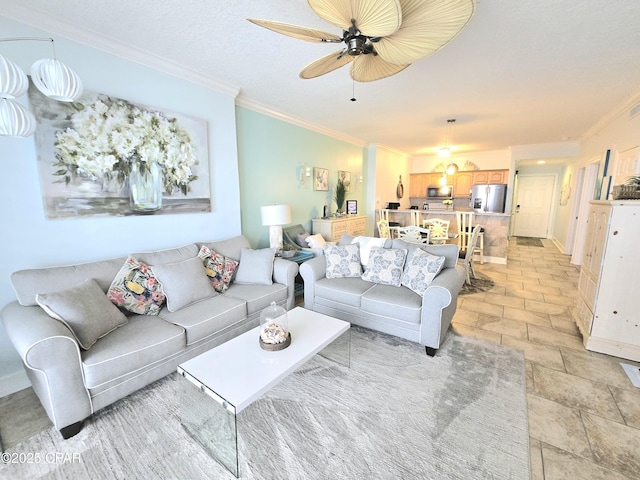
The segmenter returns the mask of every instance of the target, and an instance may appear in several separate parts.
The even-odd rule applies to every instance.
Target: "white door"
[[[516,203],[514,228],[513,232],[514,236],[546,238],[549,228],[549,223],[551,214],[553,193],[555,184],[555,176],[551,175],[543,175],[539,176],[519,176],[518,181],[518,187]]]

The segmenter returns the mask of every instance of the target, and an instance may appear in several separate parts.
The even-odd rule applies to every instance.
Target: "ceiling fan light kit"
[[[342,37],[311,28],[268,20],[248,19],[252,23],[282,34],[298,39],[318,43],[344,43],[344,48],[321,58],[307,65],[299,74],[300,78],[309,79],[323,75],[351,63],[350,74],[354,81],[365,82],[378,80],[398,73],[414,62],[435,52],[448,43],[466,26],[474,11],[476,0],[365,0],[308,0],[309,5],[320,18],[343,30]]]

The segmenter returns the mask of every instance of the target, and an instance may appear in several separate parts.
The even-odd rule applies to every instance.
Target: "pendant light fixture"
[[[34,133],[36,125],[35,117],[27,108],[14,100],[28,91],[28,80],[26,74],[13,62],[0,55],[0,135],[28,137]],[[69,67],[56,59],[54,40],[50,38],[30,37],[19,37],[15,38],[1,38],[0,42],[9,41],[49,41],[52,45],[54,58],[37,60],[31,67],[32,80],[37,89],[46,96],[55,100],[65,102],[72,102],[81,97],[83,90],[83,85],[78,75]]]

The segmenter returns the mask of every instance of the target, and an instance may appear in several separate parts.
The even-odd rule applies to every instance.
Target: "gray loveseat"
[[[27,374],[37,395],[51,420],[65,439],[79,432],[85,419],[95,412],[176,370],[177,365],[258,325],[261,311],[273,301],[287,309],[294,307],[294,281],[298,271],[297,263],[278,258],[258,261],[252,256],[267,250],[251,250],[244,235],[222,241],[192,244],[177,248],[128,255],[152,267],[158,265],[156,275],[164,284],[167,302],[156,315],[122,312],[101,293],[106,293],[128,257],[124,257],[69,266],[17,271],[11,277],[18,300],[7,304],[0,313],[7,334],[23,360]],[[83,345],[84,337],[66,323],[53,318],[37,302],[51,304],[62,291],[74,290],[76,285],[96,285],[98,292],[96,302],[124,323],[99,337],[92,345]],[[197,288],[180,277],[182,265],[198,265],[204,275],[205,269],[198,255],[203,244],[227,259],[246,260],[243,272],[243,283],[239,283],[242,265],[241,260],[234,279],[223,294],[215,291],[206,275],[201,279],[199,271],[193,270]],[[180,296],[189,295],[204,287],[204,298],[186,298],[186,305],[177,305]],[[59,313],[58,306],[51,307]]]
[[[436,256],[444,257],[442,268],[421,295],[404,285],[396,286],[364,280],[364,276],[357,275],[338,278],[327,278],[327,260],[325,256],[314,258],[300,265],[300,273],[304,281],[304,303],[306,308],[368,328],[390,334],[413,341],[425,346],[427,355],[433,356],[439,348],[450,325],[456,309],[458,294],[465,280],[465,269],[458,264],[458,245],[434,245],[412,244],[397,239],[385,241],[382,249],[407,250],[406,263],[410,263],[417,248]],[[343,246],[352,244],[354,237],[345,234],[338,245]],[[369,263],[372,257],[369,253]]]

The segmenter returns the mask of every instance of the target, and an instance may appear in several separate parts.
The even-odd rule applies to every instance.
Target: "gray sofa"
[[[165,290],[168,303],[155,315],[127,313],[123,315],[107,298],[107,309],[115,309],[115,314],[126,318],[126,322],[97,339],[88,349],[84,349],[77,331],[49,315],[36,301],[42,303],[42,298],[53,298],[65,289],[95,280],[105,294],[128,256],[69,266],[17,271],[11,277],[18,300],[7,304],[0,313],[7,334],[23,361],[32,386],[51,420],[65,439],[79,432],[85,419],[98,410],[175,371],[177,365],[258,325],[261,311],[273,301],[287,309],[294,307],[294,281],[298,271],[297,263],[278,258],[261,262],[272,268],[272,285],[260,278],[257,284],[252,283],[253,262],[245,262],[243,284],[237,276],[224,293],[213,291],[210,295],[171,311],[170,300],[177,300],[172,292],[186,283],[173,281],[171,293]],[[129,255],[146,264],[166,268],[193,262],[203,245],[230,259],[250,258],[244,249],[253,253],[245,236],[239,236],[223,241],[193,244],[177,248]],[[182,290],[189,295],[193,289],[188,286]],[[98,295],[100,302],[105,302],[106,296]],[[207,276],[203,280],[198,276],[198,281],[209,283]],[[264,277],[266,265],[260,273]]]
[[[432,281],[422,296],[403,285],[395,286],[367,281],[361,277],[327,278],[326,257],[316,257],[300,265],[300,273],[304,281],[304,303],[306,308],[368,328],[390,334],[413,341],[425,346],[427,355],[433,356],[441,344],[451,323],[456,308],[458,294],[465,280],[465,269],[458,264],[458,245],[434,245],[412,244],[396,239],[387,241],[382,248],[389,249],[407,249],[406,263],[410,261],[415,250],[419,248],[433,255],[444,257],[444,263],[440,272]],[[345,234],[338,245],[351,245],[354,238]]]

